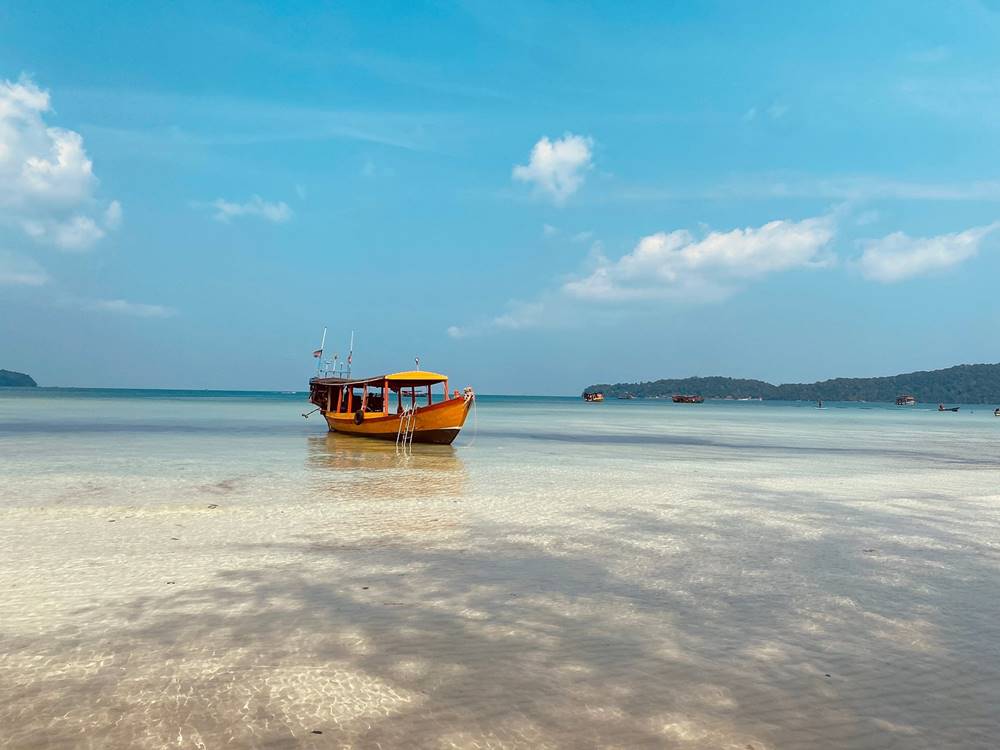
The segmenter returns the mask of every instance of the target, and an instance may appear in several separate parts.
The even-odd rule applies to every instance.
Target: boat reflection
[[[414,445],[405,452],[400,452],[392,442],[367,440],[353,436],[329,432],[308,437],[307,466],[315,472],[324,489],[333,493],[373,499],[394,499],[436,497],[462,494],[465,488],[466,476],[465,467],[456,450],[449,445]]]

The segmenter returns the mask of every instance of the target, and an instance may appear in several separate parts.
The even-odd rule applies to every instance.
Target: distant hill
[[[26,374],[2,369],[0,369],[0,387],[37,387],[36,381],[30,376]]]
[[[915,372],[886,377],[864,378],[839,378],[808,384],[790,384],[774,385],[763,381],[722,377],[693,377],[681,379],[667,379],[638,383],[596,384],[585,389],[584,393],[601,391],[609,398],[631,394],[640,398],[663,398],[679,393],[702,395],[706,398],[761,398],[767,400],[807,400],[894,402],[898,395],[909,394],[926,403],[1000,403],[1000,364],[957,365],[941,370]]]

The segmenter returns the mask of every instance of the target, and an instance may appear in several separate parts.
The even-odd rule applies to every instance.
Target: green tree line
[[[669,379],[635,383],[596,384],[587,387],[584,392],[603,392],[609,399],[630,394],[638,398],[666,398],[679,393],[700,395],[706,398],[761,398],[767,400],[807,400],[893,402],[900,395],[911,394],[920,402],[943,403],[1000,403],[1000,364],[975,364],[956,366],[940,370],[914,372],[892,376],[869,378],[839,378],[805,384],[798,383],[775,385],[764,381],[716,376]]]

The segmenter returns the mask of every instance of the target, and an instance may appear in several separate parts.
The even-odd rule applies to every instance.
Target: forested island
[[[36,381],[30,376],[26,374],[18,372],[0,369],[0,387],[37,387]]]
[[[940,403],[1000,403],[1000,364],[974,364],[956,366],[939,370],[915,372],[891,376],[868,378],[837,378],[809,384],[773,384],[758,380],[723,377],[694,377],[634,383],[598,384],[587,387],[583,393],[602,392],[609,398],[623,397],[629,394],[637,398],[668,398],[674,394],[695,394],[714,399],[759,398],[765,400],[777,400],[894,402],[897,397],[904,394],[913,395],[919,402]]]

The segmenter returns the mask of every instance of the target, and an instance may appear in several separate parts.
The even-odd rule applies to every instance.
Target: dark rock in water
[[[30,376],[26,374],[18,372],[0,369],[0,387],[37,387],[36,381]]]
[[[320,735],[324,733],[320,730],[312,730],[311,733],[314,734]]]

